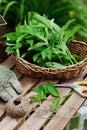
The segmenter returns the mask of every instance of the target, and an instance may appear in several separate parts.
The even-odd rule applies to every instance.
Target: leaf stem
[[[20,58],[20,53],[19,49],[16,49],[16,54],[17,58]]]

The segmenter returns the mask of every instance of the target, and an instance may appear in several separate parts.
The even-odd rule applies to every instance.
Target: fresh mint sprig
[[[38,94],[28,97],[30,98],[32,103],[35,102],[41,101],[46,99],[48,95],[51,95],[55,97],[55,98],[52,103],[50,110],[56,110],[58,108],[59,102],[61,99],[61,97],[58,91],[52,83],[48,82],[46,84],[42,84],[37,86],[34,88],[33,87],[33,91],[37,93]]]

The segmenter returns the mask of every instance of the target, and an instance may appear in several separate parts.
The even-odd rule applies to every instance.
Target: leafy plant
[[[82,60],[82,58],[78,56],[72,55],[68,48],[67,44],[72,36],[77,32],[80,27],[79,25],[74,27],[74,28],[69,30],[69,26],[75,21],[73,20],[71,20],[66,23],[63,27],[58,26],[54,21],[54,19],[50,20],[45,17],[47,16],[42,16],[37,13],[33,12],[30,12],[28,15],[27,22],[26,19],[23,25],[19,24],[16,28],[15,32],[13,32],[9,33],[3,36],[8,38],[9,39],[5,42],[7,46],[6,51],[11,53],[15,53],[16,57],[18,58],[22,57],[22,58],[26,59],[26,56],[29,62],[32,62],[40,66],[49,67],[53,67],[55,68],[62,67],[77,63],[79,61],[77,60]]]
[[[51,95],[55,97],[55,99],[53,101],[51,106],[51,110],[54,110],[58,108],[59,102],[61,98],[59,93],[57,89],[56,89],[54,85],[49,82],[45,83],[47,84],[43,84],[36,86],[37,87],[33,88],[33,91],[37,93],[36,95],[28,97],[31,99],[31,102],[36,102],[46,99],[48,95]]]

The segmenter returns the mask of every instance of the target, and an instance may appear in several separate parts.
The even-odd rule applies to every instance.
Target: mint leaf
[[[60,97],[58,91],[54,85],[49,82],[47,84],[47,89],[50,94],[56,97]]]
[[[59,97],[57,97],[52,103],[51,107],[51,111],[54,110],[56,110],[59,104],[59,102],[61,98]]]
[[[28,97],[30,98],[32,102],[36,102],[40,101],[47,98],[46,97],[46,96],[43,92],[42,90],[41,93],[33,96]]]

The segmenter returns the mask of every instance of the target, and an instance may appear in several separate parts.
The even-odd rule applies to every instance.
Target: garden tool
[[[55,84],[56,88],[57,87],[70,88],[74,90],[81,96],[86,98],[87,96],[87,82],[83,81],[79,81],[77,82],[67,83],[59,84]]]
[[[0,98],[4,100],[6,102],[10,100],[12,98],[18,95],[16,94],[19,93],[19,94],[22,93],[23,90],[22,89],[21,85],[13,71],[12,71],[5,66],[0,66]]]

